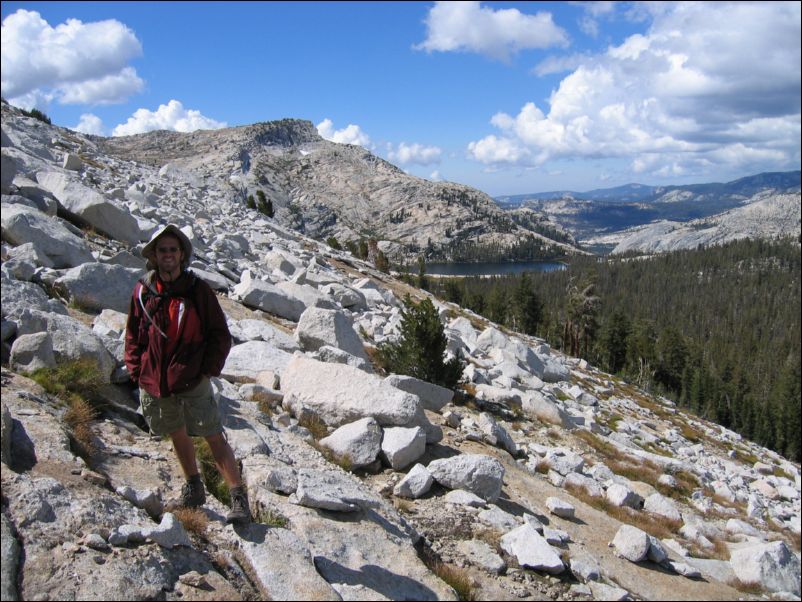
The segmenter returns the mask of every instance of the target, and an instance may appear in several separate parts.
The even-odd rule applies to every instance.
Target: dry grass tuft
[[[69,407],[64,416],[64,419],[68,426],[75,442],[79,448],[79,455],[91,457],[95,455],[98,451],[93,441],[94,434],[90,423],[97,418],[98,413],[88,402],[81,398],[76,396],[72,396],[69,402]]]
[[[453,588],[457,595],[459,600],[470,601],[477,599],[477,592],[476,585],[467,570],[442,562],[430,549],[426,548],[421,553],[422,559],[427,568],[436,575],[443,581]]]
[[[207,527],[209,523],[208,518],[203,510],[196,508],[179,508],[173,511],[173,513],[183,526],[186,531],[199,537],[205,539]]]
[[[589,495],[584,488],[569,485],[565,488],[576,498],[590,506],[607,514],[620,522],[636,527],[649,534],[661,539],[674,537],[684,523],[680,521],[673,521],[665,517],[625,507],[618,507],[611,504],[605,497]]]
[[[308,430],[316,441],[327,436],[328,434],[328,428],[324,421],[316,414],[311,412],[304,412],[298,420],[298,424]]]
[[[761,584],[754,582],[743,582],[736,578],[727,584],[741,592],[757,596],[761,596],[766,593]]]

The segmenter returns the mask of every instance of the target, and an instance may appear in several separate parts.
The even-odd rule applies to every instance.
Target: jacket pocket
[[[205,345],[201,342],[196,343],[186,343],[175,353],[167,369],[167,379],[169,390],[173,393],[183,392],[196,385],[202,376],[201,370],[205,349]]]

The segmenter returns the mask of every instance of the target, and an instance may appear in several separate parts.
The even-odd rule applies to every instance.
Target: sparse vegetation
[[[49,125],[52,125],[51,120],[45,113],[35,108],[29,110],[21,109],[22,113],[27,116],[32,117]]]
[[[258,522],[270,527],[285,528],[289,525],[289,520],[277,510],[269,507],[260,507],[256,513],[255,520]]]
[[[180,522],[186,531],[195,535],[202,539],[206,539],[206,532],[209,522],[207,515],[202,509],[196,508],[177,508],[172,512]]]
[[[308,412],[301,415],[298,420],[299,425],[309,430],[315,440],[318,440],[328,435],[328,429],[325,423],[316,413]]]
[[[97,453],[93,440],[91,424],[97,417],[100,408],[106,403],[100,392],[102,381],[96,362],[90,359],[81,359],[62,363],[54,368],[41,368],[28,375],[49,393],[57,398],[59,403],[66,408],[64,419],[68,426],[70,434],[80,456],[87,460]]]
[[[65,421],[69,427],[72,436],[77,448],[78,455],[84,458],[90,458],[95,455],[98,451],[93,441],[93,435],[91,424],[97,417],[98,413],[89,403],[78,397],[70,400],[68,408],[64,416]]]
[[[211,449],[205,439],[199,437],[193,439],[200,470],[207,491],[222,503],[229,506],[231,502],[229,489],[218,469],[213,456]]]
[[[351,472],[355,470],[352,458],[347,454],[340,455],[335,453],[329,448],[322,445],[317,441],[312,444],[329,462],[338,466],[347,472]]]
[[[673,538],[682,525],[682,521],[673,521],[665,517],[642,511],[635,510],[627,507],[614,506],[605,497],[589,495],[584,488],[569,485],[565,488],[575,497],[590,506],[599,510],[621,522],[638,528],[647,533],[660,539]]]
[[[435,553],[428,548],[424,548],[420,555],[427,568],[431,571],[451,587],[452,587],[457,595],[459,600],[468,601],[476,600],[477,596],[476,587],[473,580],[468,572],[464,569],[445,563],[437,557]]]

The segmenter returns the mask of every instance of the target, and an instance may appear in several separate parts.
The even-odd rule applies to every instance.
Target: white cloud
[[[529,151],[514,140],[509,138],[499,138],[493,135],[490,135],[479,141],[470,143],[468,149],[470,155],[474,158],[486,164],[507,163],[515,164],[522,163],[529,159]]]
[[[102,120],[94,114],[82,114],[80,118],[79,124],[72,129],[81,133],[96,135],[105,135]]]
[[[59,101],[64,104],[111,104],[123,102],[129,97],[139,92],[144,87],[144,82],[136,75],[136,71],[130,67],[126,67],[119,72],[103,77],[78,83],[63,84],[62,89],[62,94]]]
[[[370,149],[370,139],[368,135],[364,133],[358,125],[351,124],[340,130],[335,130],[333,123],[330,119],[326,118],[316,126],[320,136],[327,140],[337,143],[359,145]]]
[[[583,54],[573,54],[562,56],[552,56],[545,59],[539,63],[531,71],[532,74],[539,76],[575,70],[590,59],[589,55]]]
[[[629,160],[633,172],[670,175],[699,173],[718,166],[753,170],[798,168],[800,150],[800,3],[670,3],[661,5],[648,32],[633,36],[599,56],[587,57],[552,92],[547,109],[527,102],[515,116],[500,112],[490,120],[498,132],[468,145],[469,156],[486,164],[539,165],[552,160],[580,158],[616,158]],[[561,65],[558,59],[550,59],[538,66],[542,73],[553,72]],[[564,65],[578,59],[566,56]]]
[[[154,112],[144,109],[138,109],[126,123],[116,126],[112,132],[112,136],[125,136],[157,130],[169,130],[181,132],[189,132],[201,129],[217,129],[227,127],[226,122],[220,122],[204,116],[198,110],[188,110],[183,107],[182,103],[176,100],[170,100],[166,105],[162,105]]]
[[[426,20],[428,39],[412,48],[428,51],[467,51],[485,55],[498,60],[508,60],[511,54],[527,49],[567,45],[568,37],[565,31],[554,24],[550,13],[540,12],[534,15],[527,15],[515,9],[494,9],[482,6],[479,1],[460,2],[438,2],[431,8]]]
[[[390,150],[388,156],[391,161],[404,165],[413,163],[425,166],[439,163],[441,159],[442,151],[439,147],[433,146],[424,146],[418,143],[408,144],[401,142],[396,150]]]
[[[439,171],[440,170],[435,170],[430,174],[429,179],[433,180],[434,181],[438,181],[442,180],[442,177]]]
[[[15,104],[29,104],[31,100],[57,99],[61,103],[84,104],[121,102],[144,87],[144,82],[127,63],[142,54],[141,44],[132,31],[120,22],[113,20],[84,23],[74,18],[52,28],[37,12],[20,9],[4,19],[2,25],[2,95]]]

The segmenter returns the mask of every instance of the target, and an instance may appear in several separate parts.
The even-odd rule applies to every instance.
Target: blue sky
[[[58,125],[100,135],[123,135],[158,129],[188,130],[242,125],[289,117],[311,120],[326,139],[360,145],[417,176],[465,183],[494,196],[563,189],[584,191],[635,182],[656,185],[725,181],[760,172],[800,169],[800,29],[800,2],[727,3],[633,2],[357,2],[2,2],[2,96],[14,105],[42,110]]]

